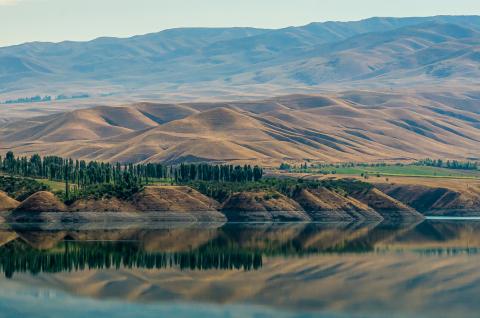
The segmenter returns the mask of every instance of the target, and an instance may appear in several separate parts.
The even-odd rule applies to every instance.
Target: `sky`
[[[102,36],[126,37],[134,35],[156,32],[166,29],[180,27],[217,27],[246,26],[266,28],[277,28],[304,25],[311,22],[334,21],[351,21],[376,16],[404,17],[408,16],[455,15],[480,15],[480,0],[21,0],[20,0],[0,0],[0,46],[4,46],[34,41],[42,41],[59,42],[65,40],[85,41]]]

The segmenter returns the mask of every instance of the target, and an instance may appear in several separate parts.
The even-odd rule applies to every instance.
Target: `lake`
[[[480,293],[480,221],[440,219],[413,224],[392,225],[372,223],[193,224],[111,224],[51,225],[47,226],[4,224],[0,232],[0,317],[211,317],[478,317],[480,302],[476,299]]]

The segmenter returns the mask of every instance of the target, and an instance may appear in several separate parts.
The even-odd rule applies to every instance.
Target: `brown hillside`
[[[354,91],[334,94],[314,95],[293,95],[252,102],[169,104],[134,104],[128,107],[100,107],[12,123],[0,129],[0,141],[18,154],[36,152],[107,161],[138,162],[162,161],[177,162],[185,160],[245,160],[275,164],[287,160],[361,161],[388,160],[408,160],[428,157],[458,159],[477,158],[480,147],[480,115],[475,101],[470,101],[467,92],[449,95],[408,92],[388,93],[365,91]]]
[[[23,140],[50,142],[61,142],[77,140],[91,140],[115,137],[120,135],[143,130],[157,126],[162,123],[181,118],[195,113],[195,111],[187,107],[174,105],[161,105],[149,103],[141,103],[126,107],[108,107],[104,106],[88,109],[82,109],[51,116],[42,117],[32,123],[30,120],[24,120],[4,127],[5,139],[10,140],[11,142]]]
[[[401,221],[420,220],[424,217],[418,212],[412,208],[393,198],[384,193],[376,188],[371,189],[357,192],[352,192],[351,195],[358,200],[366,204],[373,209],[379,214],[387,221]]]
[[[423,213],[428,214],[440,215],[445,213],[459,215],[463,213],[467,213],[471,215],[479,210],[480,204],[480,190],[472,186],[464,191],[451,189],[446,187],[436,187],[421,185],[378,184],[377,187],[390,196],[414,208]]]
[[[132,212],[136,210],[130,203],[122,201],[116,198],[105,198],[101,199],[82,199],[76,201],[67,208],[73,212]]]
[[[188,219],[204,221],[224,221],[226,217],[217,211],[218,203],[211,199],[188,187],[174,186],[152,186],[146,188],[132,197],[130,202],[138,211],[147,212],[163,212],[166,214],[172,214],[172,218],[181,217]]]
[[[377,220],[382,218],[380,215],[367,205],[349,196],[342,195],[324,188],[312,189],[308,190],[304,189],[297,193],[294,198],[307,212],[311,216],[313,220],[323,221],[328,220],[366,220]]]
[[[143,211],[177,211],[181,212],[194,211],[210,211],[215,210],[217,203],[199,193],[199,192],[188,187],[178,186],[150,186],[152,187],[147,187],[139,193],[135,194],[131,201],[138,210]]]
[[[242,222],[247,221],[308,221],[312,219],[306,214],[298,203],[278,193],[254,192],[256,193],[247,192],[243,192],[232,195],[223,205],[222,210],[229,221],[238,221]]]
[[[1,191],[0,192],[0,211],[9,211],[14,209],[17,208],[20,203],[12,198],[11,198],[5,193]]]
[[[34,194],[29,197],[18,206],[13,212],[34,212],[38,213],[43,212],[63,212],[67,211],[67,207],[53,194],[45,191],[41,191]]]

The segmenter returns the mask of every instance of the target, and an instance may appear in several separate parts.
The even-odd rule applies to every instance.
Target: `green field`
[[[35,179],[36,181],[49,187],[52,191],[56,192],[57,191],[64,191],[65,189],[65,183],[61,182],[53,181],[46,179]]]
[[[338,168],[334,166],[317,169],[310,168],[305,171],[300,172],[315,173],[335,173],[341,175],[359,175],[366,174],[372,176],[380,175],[381,176],[395,176],[418,177],[427,177],[458,178],[475,179],[480,177],[480,170],[463,170],[442,168],[426,166],[405,165],[405,166],[392,165],[390,166],[366,167],[361,166],[349,167],[340,167]]]
[[[32,179],[44,185],[49,187],[51,191],[64,191],[65,189],[65,183],[61,182],[53,181],[46,179]],[[0,176],[7,176],[7,174],[3,173],[0,172]]]

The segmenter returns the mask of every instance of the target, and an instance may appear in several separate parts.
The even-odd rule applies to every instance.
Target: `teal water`
[[[436,219],[416,224],[389,225],[372,223],[288,224],[181,224],[144,226],[129,224],[117,228],[82,225],[54,229],[50,227],[6,225],[0,231],[0,317],[293,317],[478,317],[480,305],[476,298],[480,293],[480,221]]]
[[[430,220],[438,220],[455,221],[453,220],[460,221],[480,221],[480,217],[462,217],[444,216],[428,216],[427,219]]]

